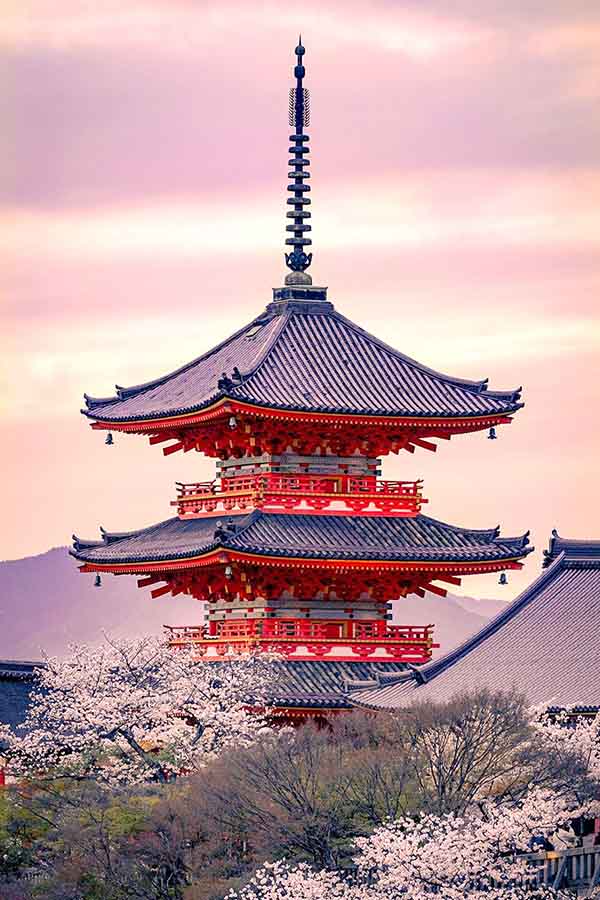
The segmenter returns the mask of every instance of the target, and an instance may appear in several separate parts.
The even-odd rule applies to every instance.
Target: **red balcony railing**
[[[377,515],[416,516],[426,501],[422,496],[422,481],[400,481],[378,480],[373,476],[285,474],[266,473],[258,475],[224,478],[218,481],[177,484],[178,497],[171,504],[177,507],[180,518],[206,516],[218,511],[242,512],[257,508],[269,511],[328,512],[342,514],[359,513]]]
[[[175,648],[194,646],[203,654],[211,647],[216,654],[222,655],[231,649],[238,652],[254,648],[281,653],[287,656],[300,653],[303,658],[347,658],[349,652],[360,657],[374,656],[409,662],[425,662],[430,659],[432,648],[439,646],[433,642],[433,626],[391,625],[384,621],[334,621],[326,620],[263,619],[214,622],[207,626],[165,626],[169,645]]]

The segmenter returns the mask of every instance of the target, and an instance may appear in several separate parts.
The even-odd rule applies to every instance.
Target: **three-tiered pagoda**
[[[257,649],[280,654],[281,692],[273,701],[290,714],[344,706],[339,687],[342,677],[357,679],[428,662],[433,645],[433,626],[391,625],[391,604],[413,593],[446,593],[444,585],[458,585],[463,575],[518,569],[529,550],[527,536],[501,538],[498,528],[473,530],[441,522],[423,514],[422,482],[380,480],[381,457],[402,451],[435,450],[438,440],[508,424],[521,405],[519,391],[488,391],[487,381],[473,382],[440,374],[391,348],[341,315],[327,298],[327,288],[314,286],[307,271],[312,261],[310,229],[309,97],[304,85],[304,47],[299,42],[294,73],[296,85],[290,92],[290,159],[286,264],[290,271],[264,311],[220,345],[172,373],[142,385],[116,389],[116,396],[100,399],[87,396],[84,413],[112,444],[112,432],[144,434],[166,454],[194,449],[218,460],[215,481],[176,485],[175,517],[132,533],[101,533],[101,541],[75,540],[73,553],[86,573],[136,574],[155,597],[185,593],[206,603],[205,624],[169,629],[173,647],[191,644],[206,662]]]

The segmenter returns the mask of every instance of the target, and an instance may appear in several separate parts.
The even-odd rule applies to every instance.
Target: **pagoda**
[[[117,387],[115,396],[101,399],[86,396],[84,414],[111,445],[114,432],[145,435],[166,454],[196,450],[217,460],[214,481],[177,485],[173,518],[128,534],[102,531],[100,541],[74,539],[73,554],[99,584],[104,573],[137,575],[139,587],[150,587],[152,596],[186,594],[206,604],[205,623],[168,629],[173,648],[192,644],[199,657],[210,663],[236,653],[260,650],[280,655],[283,691],[276,701],[284,710],[334,706],[333,678],[360,678],[374,671],[394,672],[429,661],[434,644],[433,625],[411,626],[390,623],[393,602],[428,590],[442,596],[465,575],[520,568],[529,548],[527,536],[501,537],[498,528],[474,530],[442,522],[423,514],[422,482],[381,480],[381,458],[393,452],[437,449],[437,442],[465,433],[496,429],[509,423],[522,405],[519,390],[491,391],[485,381],[470,381],[441,374],[398,352],[341,315],[328,299],[326,287],[314,286],[308,271],[312,261],[310,212],[309,95],[305,85],[304,47],[298,42],[289,109],[291,127],[285,259],[289,272],[262,313],[218,346],[170,374],[136,387]]]

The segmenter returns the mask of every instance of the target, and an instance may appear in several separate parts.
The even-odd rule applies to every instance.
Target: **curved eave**
[[[86,559],[84,546],[80,543],[81,549],[70,549],[71,555],[84,564],[82,570],[88,572],[111,572],[117,574],[140,574],[152,572],[163,572],[205,567],[225,562],[258,563],[279,568],[297,568],[330,569],[338,571],[381,571],[439,573],[448,572],[459,575],[502,571],[511,568],[521,568],[521,560],[535,548],[524,546],[520,552],[502,557],[458,561],[450,559],[426,560],[365,558],[361,559],[294,556],[264,552],[248,552],[233,550],[225,545],[219,545],[203,553],[174,556],[170,558],[102,561]]]
[[[405,413],[392,414],[384,411],[371,410],[360,412],[353,410],[328,409],[318,410],[289,406],[270,406],[266,404],[243,402],[224,395],[201,407],[185,411],[177,410],[168,415],[158,414],[154,416],[115,418],[100,415],[92,410],[81,409],[82,414],[93,420],[92,428],[137,433],[152,433],[165,429],[183,429],[203,424],[233,413],[237,413],[258,418],[270,418],[283,421],[308,422],[366,426],[375,425],[392,428],[423,427],[456,430],[466,427],[472,430],[484,429],[496,424],[510,424],[510,417],[523,407],[524,403],[514,403],[503,410],[485,414],[477,413],[462,415],[436,415]]]
[[[391,346],[381,339],[372,334],[338,312],[334,311],[333,316],[358,335],[360,335],[370,343],[377,346],[421,372],[427,374],[450,387],[461,387],[475,394],[485,393],[487,397],[515,402],[520,396],[523,387],[510,391],[488,391],[489,378],[485,378],[477,381],[449,375],[426,365]]]
[[[227,398],[259,408],[310,415],[337,415],[385,418],[450,419],[514,414],[520,407],[520,388],[510,391],[489,391],[487,379],[476,381],[451,376],[428,367],[395,349],[336,312],[329,303],[288,303],[277,309],[271,308],[213,349],[175,371],[157,379],[128,388],[117,386],[114,397],[96,398],[86,396],[85,415],[99,422],[119,424],[153,422],[198,415]],[[290,366],[296,363],[298,375],[290,378]],[[354,362],[349,370],[349,357]]]
[[[95,417],[93,412],[94,408],[119,402],[163,385],[175,378],[191,370],[199,364],[214,356],[241,337],[254,327],[266,324],[266,316],[264,312],[249,323],[208,351],[177,369],[165,375],[137,385],[126,387],[115,385],[116,394],[105,398],[96,398],[84,393],[87,409],[80,411],[84,414]],[[214,392],[213,396],[197,407],[191,408],[186,412],[197,410],[211,404],[222,392]],[[264,356],[270,349],[271,343],[267,342],[263,352],[258,354],[254,367],[259,364]],[[286,323],[282,317],[275,332],[275,336]]]
[[[353,707],[350,701],[341,694],[337,696],[329,696],[325,698],[316,697],[299,699],[275,696],[269,700],[268,712],[274,716],[284,716],[288,714],[292,716],[309,716],[317,710],[322,714],[329,712],[334,713],[341,710],[350,711]]]

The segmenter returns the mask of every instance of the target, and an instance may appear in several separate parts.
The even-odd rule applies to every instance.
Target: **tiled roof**
[[[173,518],[147,528],[125,534],[104,533],[102,541],[84,541],[75,537],[73,555],[80,560],[100,564],[117,564],[191,558],[219,547],[273,557],[288,556],[312,559],[354,559],[451,562],[499,561],[523,556],[533,549],[527,546],[529,537],[501,538],[498,529],[472,530],[443,523],[423,515],[412,518],[275,514],[254,512],[245,516],[236,516],[229,525],[221,516],[197,519]]]
[[[266,312],[220,345],[177,371],[149,383],[129,388],[117,388],[117,396],[101,399],[86,397],[86,415],[100,421],[141,421],[201,411],[224,396],[255,405],[298,411],[351,413],[388,416],[441,417],[477,417],[496,414],[509,414],[521,407],[519,391],[498,392],[487,390],[487,381],[472,382],[444,375],[426,367],[388,346],[336,312],[328,302],[298,303],[269,305]],[[225,373],[230,383],[218,385]],[[232,376],[236,368],[241,378]]]
[[[7,660],[0,660],[0,724],[9,725],[13,728],[23,722],[26,717],[31,692],[34,687],[35,675],[35,668],[39,668],[43,663],[26,662]]]
[[[276,684],[268,700],[273,707],[307,708],[352,709],[352,703],[343,691],[345,682],[356,682],[367,681],[380,673],[398,674],[404,671],[404,664],[399,662],[384,662],[374,663],[362,662],[277,660],[272,663],[275,671]]]
[[[554,528],[549,543],[549,549],[544,551],[544,567],[548,566],[562,554],[571,561],[582,560],[600,559],[600,541],[593,541],[562,538]]]
[[[461,692],[483,688],[494,690],[516,688],[525,694],[533,704],[546,703],[556,707],[596,708],[600,706],[600,541],[577,541],[562,539],[554,532],[548,555],[550,563],[539,578],[506,609],[466,642],[443,657],[384,686],[373,686],[351,694],[355,704],[377,708],[400,708],[416,701],[444,701]]]

